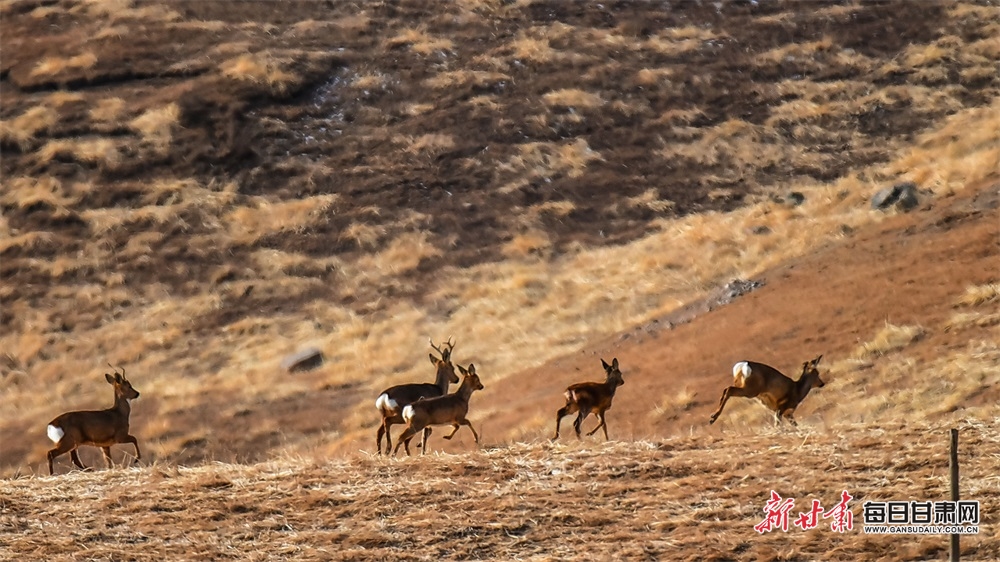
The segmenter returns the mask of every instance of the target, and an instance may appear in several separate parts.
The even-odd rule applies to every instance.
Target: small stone
[[[311,347],[295,353],[284,358],[281,362],[281,368],[291,373],[312,370],[322,365],[324,360],[321,350]]]

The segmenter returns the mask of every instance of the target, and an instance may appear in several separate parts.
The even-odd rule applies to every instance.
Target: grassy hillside
[[[217,558],[261,539],[262,556],[321,556],[316,541],[349,540],[340,531],[285,541],[280,526],[215,543],[200,535],[156,540],[174,507],[152,509],[147,529],[110,521],[92,538],[46,539],[27,518],[47,496],[80,497],[87,488],[108,490],[87,500],[137,509],[183,489],[210,495],[217,480],[229,500],[234,479],[266,495],[275,478],[290,481],[289,507],[310,501],[305,482],[329,472],[399,475],[379,481],[390,490],[442,484],[419,477],[430,470],[522,474],[519,463],[597,463],[591,472],[655,461],[670,469],[684,460],[662,452],[681,445],[733,466],[772,443],[817,442],[808,478],[830,478],[827,457],[867,435],[876,460],[907,447],[903,462],[922,467],[929,445],[915,428],[952,424],[978,428],[976,492],[994,484],[999,360],[997,189],[1000,161],[1000,7],[974,2],[771,2],[585,4],[526,2],[281,3],[81,1],[15,1],[0,6],[0,388],[0,474],[10,477],[44,471],[45,424],[59,412],[111,404],[105,364],[123,365],[142,396],[131,419],[150,467],[135,472],[5,480],[2,518],[29,533],[10,550],[54,558],[92,547],[90,558],[128,556],[106,550],[122,538],[155,557],[195,543]],[[374,396],[388,385],[431,378],[425,340],[457,336],[456,362],[475,362],[487,388],[473,400],[473,422],[484,425],[486,452],[398,464],[356,455],[374,448]],[[544,555],[535,549],[589,543],[610,556],[619,542],[600,533],[632,508],[608,494],[603,514],[540,520],[565,482],[547,482],[526,512],[484,501],[481,529],[462,534],[440,520],[410,523],[387,539],[375,530],[350,544],[375,559],[421,545],[482,558]],[[733,402],[716,428],[705,428],[733,361],[753,357],[786,370],[823,352],[828,385],[803,403],[804,433],[756,433],[767,417],[756,404]],[[609,419],[613,438],[639,441],[587,448],[542,445],[566,384],[599,377],[598,356],[621,359],[626,381]],[[655,557],[678,545],[686,555],[786,558],[805,547],[794,534],[771,549],[748,538],[763,489],[752,488],[716,524],[730,532],[719,547],[689,539],[634,539]],[[873,211],[868,202],[877,190],[905,180],[917,184],[922,204],[909,215]],[[283,356],[310,344],[322,349],[328,361],[316,371],[289,375],[278,367]],[[765,281],[763,288],[724,307],[704,301],[735,278]],[[260,520],[255,509],[218,506],[220,529]],[[802,483],[801,492],[827,496],[840,485],[871,486],[863,479]],[[665,481],[640,494],[637,505],[659,510]],[[907,558],[937,556],[938,542],[921,539]],[[971,552],[996,556],[996,531],[989,531]],[[642,532],[683,532],[679,521],[651,518],[657,524]],[[369,525],[372,512],[351,510],[329,516]],[[883,543],[847,541],[844,560]],[[462,486],[503,499],[496,482],[479,490],[474,475]],[[351,481],[319,480],[352,498]],[[581,479],[571,494],[593,493],[601,486]],[[720,493],[705,479],[686,482],[708,495]],[[127,495],[118,484],[132,482],[150,494]],[[470,452],[471,442],[460,437],[447,450]],[[772,467],[773,457],[756,455],[759,470]],[[484,532],[497,540],[474,551]],[[211,464],[268,461],[259,467]],[[438,542],[413,538],[429,528]],[[336,525],[306,522],[327,533]]]
[[[584,3],[474,0],[360,3],[97,0],[21,0],[0,7],[0,559],[531,559],[830,560],[943,558],[947,541],[938,536],[894,538],[828,529],[755,534],[769,491],[830,506],[847,489],[857,518],[864,500],[941,500],[947,496],[947,427],[961,428],[962,496],[983,501],[981,534],[962,538],[964,558],[1000,559],[998,480],[1000,458],[1000,8],[988,2],[822,1]],[[375,397],[387,385],[432,379],[426,340],[456,336],[455,362],[475,363],[486,388],[473,397],[470,418],[484,437],[478,450],[463,429],[452,443],[431,437],[432,455],[397,460],[374,457]],[[77,472],[64,456],[47,477],[45,424],[61,411],[109,406],[108,363],[122,366],[143,397],[133,405],[132,428],[145,453],[139,468]],[[796,413],[800,428],[774,428],[759,403],[734,398],[715,426],[706,425],[736,360],[763,360],[796,377],[798,364],[821,354],[825,387],[810,394]],[[601,378],[599,359],[619,358],[625,381],[607,418],[612,439],[547,441],[566,384]],[[874,193],[905,180],[916,184],[920,204],[909,213],[871,209]],[[321,348],[327,361],[312,372],[287,373],[281,358],[308,345]],[[725,287],[737,279],[760,287],[736,298]],[[85,450],[83,461],[101,467],[100,451]],[[119,447],[114,462],[131,462],[130,448]]]
[[[258,465],[211,464],[195,467],[160,465],[134,470],[0,481],[0,522],[9,531],[0,547],[0,557],[47,559],[383,560],[612,559],[645,560],[939,560],[947,557],[947,536],[879,536],[860,532],[862,502],[917,499],[937,501],[948,498],[947,430],[919,424],[884,429],[844,423],[831,432],[760,432],[740,437],[682,437],[591,446],[519,444],[459,455],[438,455],[398,461],[358,454],[335,460],[283,457]],[[961,426],[962,498],[979,498],[984,519],[980,534],[961,537],[963,560],[990,560],[1000,557],[996,474],[1000,473],[1000,441],[995,430],[979,423]],[[835,534],[825,519],[817,529],[757,534],[752,527],[764,519],[762,508],[772,490],[795,501],[792,518],[816,500],[829,510],[845,490],[853,496],[854,530]]]

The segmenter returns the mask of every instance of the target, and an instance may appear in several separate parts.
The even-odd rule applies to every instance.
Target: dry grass
[[[579,139],[574,142],[562,144],[548,143],[527,143],[518,146],[518,153],[500,166],[500,170],[530,177],[550,177],[556,174],[565,174],[571,177],[580,177],[591,162],[601,160],[600,154],[592,150],[584,139]]]
[[[579,89],[562,89],[550,92],[543,95],[543,100],[547,105],[552,106],[590,109],[599,107],[605,103],[600,95],[589,92]]]
[[[750,277],[883,217],[868,210],[867,197],[887,178],[911,179],[938,196],[995,176],[1000,155],[998,104],[964,111],[954,90],[908,85],[871,91],[868,82],[795,80],[778,85],[784,95],[800,95],[803,100],[773,107],[772,120],[760,126],[734,118],[704,129],[691,127],[706,111],[694,105],[664,110],[655,121],[694,143],[687,147],[649,146],[666,160],[679,156],[731,171],[790,161],[827,165],[822,156],[808,153],[808,143],[776,145],[775,125],[790,125],[798,139],[816,133],[815,121],[844,118],[884,106],[950,114],[940,127],[924,134],[888,165],[855,171],[834,182],[790,179],[762,189],[802,189],[809,197],[802,207],[789,210],[764,198],[734,212],[659,219],[649,237],[613,248],[591,249],[578,246],[556,254],[550,234],[539,225],[575,210],[567,200],[534,207],[511,220],[512,236],[502,251],[513,260],[461,270],[449,268],[430,286],[420,288],[427,301],[417,304],[380,302],[376,312],[361,314],[330,299],[288,314],[248,315],[219,329],[208,341],[194,341],[195,324],[253,285],[254,295],[293,295],[322,285],[345,299],[370,288],[405,289],[406,277],[426,259],[448,252],[447,242],[428,236],[419,220],[409,228],[356,218],[339,236],[355,240],[362,251],[351,262],[254,248],[245,269],[222,266],[212,274],[215,292],[193,296],[158,283],[136,287],[114,269],[119,260],[142,260],[165,241],[163,232],[130,232],[124,247],[113,248],[98,238],[77,257],[34,258],[21,265],[67,282],[79,271],[97,271],[96,282],[72,285],[49,307],[37,307],[0,284],[0,296],[12,317],[24,318],[24,332],[0,334],[0,349],[13,350],[33,378],[0,383],[14,405],[0,413],[6,427],[52,415],[52,395],[38,390],[54,382],[59,402],[104,403],[104,392],[92,393],[79,366],[108,358],[132,363],[163,415],[149,421],[158,458],[177,458],[188,438],[212,438],[211,428],[181,427],[171,414],[201,404],[205,397],[223,395],[234,408],[336,384],[370,386],[426,379],[426,358],[415,334],[463,333],[463,357],[489,360],[495,382],[558,355],[575,352],[588,340],[632,327],[702,295],[735,276]],[[191,250],[251,246],[265,236],[306,230],[323,223],[339,201],[332,195],[282,201],[235,195],[239,185],[223,190],[169,181],[146,184],[137,204],[81,212],[95,238],[134,223],[202,228]],[[575,48],[638,50],[670,56],[702,48],[721,34],[693,26],[666,30],[640,43],[603,30],[594,33],[557,23],[519,31],[508,43],[475,58],[487,71],[466,69],[452,58],[427,75],[428,90],[488,86],[515,75],[513,59],[530,66],[589,60]],[[530,182],[566,176],[582,179],[602,157],[584,137],[555,142],[527,142],[510,148],[497,166],[499,189],[511,195]],[[181,22],[214,33],[238,27],[241,39],[205,51],[220,73],[234,80],[267,84],[279,91],[295,80],[292,61],[262,48],[257,36],[282,36],[277,25]],[[94,124],[131,127],[151,144],[168,147],[177,122],[164,98],[143,106],[127,98],[87,99]],[[944,62],[959,61],[968,80],[985,78],[1000,54],[996,32],[957,51],[947,43],[914,46],[894,66],[920,65],[925,80],[937,80]],[[124,148],[109,137],[50,140],[35,154],[40,165],[60,157],[114,168]],[[63,208],[80,196],[74,185],[15,180],[4,180],[4,204],[15,208],[35,202]],[[625,104],[583,78],[540,99],[551,107],[600,107],[638,116],[644,108]],[[59,122],[58,103],[49,99],[2,124],[3,138],[28,147]],[[274,383],[273,374],[282,355],[301,342],[315,342],[333,359],[312,377]],[[370,428],[370,403],[344,413],[344,431],[287,444],[288,451],[336,449]],[[937,363],[951,383],[964,375],[950,364],[972,367],[977,384],[995,381],[996,352],[972,346]],[[451,40],[414,27],[382,41],[381,45],[434,57],[454,48]],[[861,70],[874,63],[859,55],[831,54],[828,39],[765,53],[763,63],[822,55]],[[862,392],[870,368],[902,378],[908,347],[898,348],[899,372],[886,369],[877,353],[843,366],[842,393]],[[132,20],[176,17],[125,2],[87,2],[79,7],[126,23],[104,30],[141,29]],[[430,131],[398,137],[410,154],[433,155],[465,141],[458,135]],[[0,250],[42,248],[64,241],[48,232],[17,232],[0,216]],[[52,76],[97,65],[85,54],[39,61],[35,76]],[[642,208],[668,214],[672,204],[650,189],[620,202],[620,209]],[[667,66],[636,71],[636,84],[674,89],[675,70]],[[433,95],[400,99],[399,112],[413,117],[435,111]],[[992,328],[990,313],[953,317],[950,329],[967,331]],[[921,386],[920,405],[951,396],[970,398],[972,390]],[[357,76],[352,88],[385,88],[397,78],[375,72]],[[119,526],[109,526],[103,533],[157,549],[160,532],[117,537]],[[466,101],[493,113],[506,111],[500,96],[477,96]],[[337,29],[365,30],[373,24],[366,14],[334,22]],[[286,34],[323,34],[327,28],[314,21],[288,25]],[[79,315],[101,328],[68,333],[60,323]],[[290,272],[307,266],[324,269],[332,280],[293,278]],[[647,544],[683,543],[684,537],[661,538],[673,523],[663,523]],[[101,558],[100,537],[82,537],[86,557]],[[539,122],[549,127],[569,122],[540,106]],[[151,524],[170,523],[169,509],[142,512]],[[687,406],[695,397],[682,394],[662,402],[662,409]],[[196,207],[204,225],[183,225],[178,218]],[[476,12],[509,9],[492,2],[471,2]],[[257,529],[264,544],[288,530]],[[170,556],[196,556],[174,544],[162,546]],[[872,404],[872,411],[900,413],[905,406]],[[63,6],[36,8],[36,17],[49,17]],[[841,17],[858,6],[837,6],[828,15]],[[274,557],[302,554],[287,543]],[[385,172],[373,167],[336,172],[374,174]],[[506,554],[469,551],[468,557],[502,557]],[[258,551],[233,542],[244,558]],[[363,366],[355,373],[339,369],[345,362]],[[737,544],[719,558],[746,552]],[[384,466],[361,463],[376,475]],[[891,139],[887,151],[903,146]],[[967,15],[979,19],[982,6]],[[768,235],[751,234],[764,226]]]
[[[239,81],[246,81],[265,84],[277,92],[284,92],[290,84],[298,80],[296,75],[285,70],[287,61],[276,58],[267,53],[244,54],[225,61],[218,66],[224,76]]]
[[[458,70],[442,72],[428,79],[423,82],[429,87],[435,89],[447,89],[461,87],[484,87],[491,86],[503,81],[509,81],[510,77],[504,73],[474,70]]]
[[[898,326],[886,322],[885,326],[869,341],[862,344],[855,352],[855,356],[859,358],[865,358],[885,355],[891,352],[902,349],[917,340],[925,334],[924,328],[917,326]]]
[[[825,431],[806,430],[717,437],[701,435],[660,441],[614,442],[598,446],[517,444],[458,455],[431,455],[400,460],[361,456],[329,461],[318,451],[251,466],[215,464],[191,468],[157,463],[146,468],[0,480],[4,506],[0,523],[15,530],[0,547],[0,556],[11,559],[24,552],[46,559],[76,556],[146,560],[170,558],[383,560],[388,559],[569,559],[584,551],[595,558],[729,559],[737,549],[742,557],[763,558],[784,550],[811,559],[827,558],[834,535],[838,557],[855,560],[875,556],[909,560],[935,556],[946,549],[946,537],[935,536],[907,542],[861,532],[861,504],[869,500],[936,500],[947,495],[947,432],[942,428],[918,424],[899,429],[844,425]],[[813,498],[830,507],[846,489],[853,497],[854,530],[836,536],[825,523],[813,531],[772,532],[758,541],[752,527],[764,518],[763,508],[771,490],[795,499],[799,511]],[[1000,508],[992,480],[1000,469],[997,455],[982,454],[1000,446],[996,436],[984,423],[960,425],[963,497],[980,500],[983,519]],[[978,535],[962,537],[963,550],[985,560],[1000,556],[1000,543],[986,524]]]
[[[237,242],[247,244],[266,236],[281,232],[291,232],[300,231],[326,220],[326,214],[337,201],[338,195],[321,195],[302,199],[273,202],[260,198],[253,200],[250,205],[234,209],[222,218],[230,236]]]
[[[36,153],[37,160],[41,165],[58,158],[67,158],[82,163],[89,164],[108,169],[115,169],[121,162],[123,157],[116,142],[109,138],[98,137],[94,138],[88,138],[53,140],[46,142]]]
[[[37,134],[51,128],[58,120],[57,112],[46,106],[34,106],[10,121],[0,121],[0,141],[18,144],[23,151],[30,147]]]
[[[111,125],[118,125],[121,119],[126,112],[126,102],[121,98],[114,97],[110,98],[103,98],[97,101],[94,107],[90,110],[89,115],[92,120],[99,123]]]
[[[38,62],[30,74],[33,78],[34,76],[49,77],[57,76],[68,70],[88,69],[94,67],[98,60],[96,55],[92,52],[86,52],[81,54],[69,57],[47,57]]]
[[[440,51],[447,51],[454,48],[454,44],[450,39],[434,36],[428,33],[426,29],[422,28],[409,28],[401,31],[389,39],[385,41],[385,46],[389,49],[407,46],[409,50],[420,55],[427,56]]]
[[[175,102],[162,107],[148,110],[128,123],[130,127],[141,134],[143,141],[150,144],[157,150],[162,152],[168,148],[172,135],[173,129],[178,126],[178,122],[180,115],[180,108]],[[113,102],[102,108],[106,110],[114,109]]]
[[[987,284],[967,287],[965,291],[956,301],[956,306],[973,307],[981,306],[981,305],[1000,301],[1000,283],[989,283]]]

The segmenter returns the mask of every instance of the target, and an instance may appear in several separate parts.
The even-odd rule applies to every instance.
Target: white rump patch
[[[50,424],[47,427],[47,434],[50,440],[57,444],[60,442],[65,433],[63,429],[59,427]]]
[[[402,415],[403,418],[408,424],[412,418],[414,414],[414,410],[412,405],[407,405],[403,410]]]
[[[382,393],[376,401],[376,408],[382,412],[389,411],[395,412],[398,411],[398,403],[393,400],[385,393]]]
[[[741,379],[745,381],[751,374],[751,367],[747,361],[737,362],[733,367],[733,375],[734,379],[740,380]]]

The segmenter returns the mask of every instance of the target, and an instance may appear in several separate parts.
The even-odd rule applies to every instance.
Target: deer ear
[[[429,358],[431,363],[436,366],[438,361],[434,356],[433,354],[429,354]]]
[[[610,369],[612,367],[605,362],[602,357],[602,359],[601,360],[603,368],[606,370]]]
[[[476,374],[476,370],[474,364],[470,363],[468,371],[471,374]]]
[[[115,384],[116,381],[115,380],[111,375],[106,373],[105,375],[106,379],[109,384]]]
[[[457,366],[459,370],[463,375],[467,375],[468,373],[468,372],[465,368],[460,365],[457,365]]]
[[[815,359],[813,361],[813,366],[818,365],[823,356],[822,354]]]
[[[619,368],[619,364],[617,358],[614,358],[612,362],[612,367],[613,369],[617,369]]]

